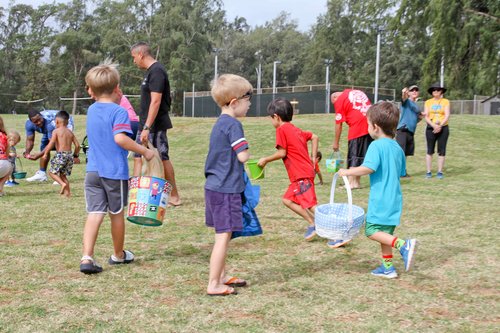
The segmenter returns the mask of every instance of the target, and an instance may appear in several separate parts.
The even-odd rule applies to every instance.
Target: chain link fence
[[[372,102],[374,99],[374,87],[351,86],[331,84],[330,90],[326,90],[326,85],[316,85],[285,87],[278,87],[276,94],[272,94],[272,88],[262,88],[262,94],[255,94],[257,90],[254,90],[254,95],[251,102],[251,106],[247,115],[251,117],[267,116],[266,110],[268,105],[274,98],[281,97],[288,99],[292,104],[296,114],[315,114],[328,113],[328,108],[327,103],[330,103],[329,94],[335,91],[342,91],[345,89],[357,89],[365,92]],[[220,114],[220,109],[213,100],[208,90],[201,92],[184,92],[183,112],[182,115],[186,117],[218,117]],[[495,115],[500,114],[500,100],[497,104],[496,100],[489,101],[488,96],[475,96],[475,100],[450,100],[451,114],[490,115]],[[394,101],[400,106],[400,96],[396,97],[396,93],[395,89],[387,89],[379,88],[378,101],[383,100]],[[417,102],[423,111],[424,99]],[[335,112],[333,106],[330,104],[330,114]]]

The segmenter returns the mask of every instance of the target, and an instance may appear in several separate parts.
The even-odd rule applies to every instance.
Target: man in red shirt
[[[347,165],[348,168],[360,166],[362,165],[365,155],[369,145],[373,140],[368,133],[368,124],[366,116],[366,112],[371,105],[371,103],[365,93],[359,90],[347,89],[342,92],[334,92],[331,96],[331,101],[334,105],[336,116],[335,135],[333,143],[333,151],[339,151],[339,143],[342,131],[342,123],[346,122],[349,127],[348,136],[348,142]],[[360,176],[351,176],[349,179],[351,189],[355,189],[360,188]]]

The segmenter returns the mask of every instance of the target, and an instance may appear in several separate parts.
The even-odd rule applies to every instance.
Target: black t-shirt
[[[167,73],[163,65],[158,62],[154,62],[148,69],[141,85],[141,109],[139,117],[140,119],[140,129],[141,131],[147,119],[149,108],[151,101],[151,92],[161,93],[162,95],[161,101],[158,113],[154,122],[151,127],[151,132],[162,131],[173,127],[169,115],[171,101],[170,94],[170,86]]]

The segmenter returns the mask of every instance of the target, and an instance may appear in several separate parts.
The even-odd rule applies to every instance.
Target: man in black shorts
[[[139,117],[140,119],[139,130],[137,134],[137,142],[142,143],[146,143],[149,139],[156,148],[157,148],[161,158],[164,169],[165,179],[171,184],[173,188],[169,198],[169,205],[174,206],[179,206],[181,202],[175,180],[175,175],[173,166],[169,158],[169,148],[167,136],[167,130],[172,128],[172,124],[169,116],[169,112],[171,103],[170,92],[170,86],[167,73],[163,65],[158,62],[151,54],[150,46],[146,43],[140,42],[131,47],[131,54],[136,65],[140,68],[147,70],[141,86],[141,105]],[[139,176],[141,169],[141,162],[140,155],[135,155],[134,166],[134,176]]]
[[[368,123],[366,117],[366,113],[371,104],[365,93],[359,90],[347,89],[342,92],[334,92],[331,96],[331,101],[334,105],[336,116],[335,135],[333,143],[333,150],[338,152],[342,128],[342,123],[346,122],[349,127],[348,136],[348,143],[347,166],[349,168],[361,166],[363,163],[365,155],[369,145],[373,140],[368,133]],[[352,189],[360,188],[360,176],[349,176],[349,182]]]

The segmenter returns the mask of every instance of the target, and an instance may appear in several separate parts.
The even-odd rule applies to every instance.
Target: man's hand
[[[44,154],[43,152],[38,152],[40,153],[35,153],[27,156],[26,158],[30,159],[31,160],[37,160],[41,157],[45,155]]]
[[[140,139],[143,144],[147,144],[149,137],[149,135],[150,131],[148,130],[144,130],[144,128],[141,132]]]
[[[73,163],[76,164],[80,164],[81,162],[79,158],[80,157],[74,157],[73,159]]]

